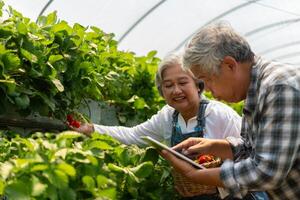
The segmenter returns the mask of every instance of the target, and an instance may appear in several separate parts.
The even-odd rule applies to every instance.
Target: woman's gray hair
[[[165,69],[175,65],[179,65],[181,68],[189,73],[194,80],[198,88],[199,86],[199,94],[201,94],[204,88],[204,84],[201,80],[197,80],[193,74],[189,69],[184,69],[182,63],[182,53],[175,52],[175,53],[173,52],[164,57],[162,61],[160,63],[157,70],[155,78],[155,83],[158,90],[161,96],[163,96],[162,87],[162,83],[163,79],[162,75]]]
[[[162,86],[162,79],[163,79],[162,75],[163,71],[171,66],[178,65],[182,66],[182,54],[173,52],[164,57],[162,61],[160,63],[158,67],[158,69],[156,73],[155,79],[155,83],[158,90],[161,96],[163,96],[162,91],[161,84]]]
[[[195,34],[187,45],[183,57],[183,66],[186,68],[190,68],[193,66],[201,67],[201,70],[210,74],[218,74],[220,69],[220,65],[222,61],[225,56],[230,56],[234,58],[237,62],[248,62],[246,61],[254,62],[254,54],[251,49],[247,41],[232,28],[228,23],[224,22],[217,22],[219,23],[212,24],[202,28],[199,32]]]

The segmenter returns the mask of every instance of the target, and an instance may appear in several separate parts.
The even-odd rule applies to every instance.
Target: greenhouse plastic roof
[[[236,30],[246,37],[255,53],[269,59],[273,59],[294,64],[300,64],[300,0],[294,0],[222,0],[136,0],[28,0],[4,0],[5,4],[10,5],[25,16],[31,18],[34,22],[40,14],[46,15],[56,9],[59,19],[67,21],[71,25],[74,23],[78,23],[84,26],[96,26],[108,33],[114,33],[120,49],[134,52],[138,55],[143,55],[152,50],[157,50],[159,58],[174,50],[180,50],[192,35],[201,27],[212,22],[222,20],[228,21]]]

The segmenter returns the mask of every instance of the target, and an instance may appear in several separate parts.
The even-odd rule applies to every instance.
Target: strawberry
[[[70,123],[74,120],[72,115],[70,114],[68,114],[67,117],[67,121]]]
[[[201,164],[213,161],[214,159],[215,158],[211,155],[200,155],[197,160],[199,164]]]
[[[75,120],[73,122],[72,120],[71,126],[76,127],[74,128],[79,128],[80,126],[80,122]]]
[[[72,126],[76,128],[79,128],[80,126],[80,121],[74,120],[73,116],[70,114],[67,115],[67,120],[70,126]]]

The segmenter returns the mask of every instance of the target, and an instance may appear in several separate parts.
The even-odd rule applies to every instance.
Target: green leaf
[[[6,70],[12,70],[17,69],[20,65],[20,60],[18,56],[14,54],[10,53],[7,53],[3,55],[2,59],[4,66]]]
[[[138,194],[138,189],[134,186],[130,185],[129,187],[128,185],[128,192],[135,198],[133,199],[137,199],[139,195]]]
[[[32,185],[31,192],[32,190],[31,195],[34,196],[39,196],[43,194],[46,190],[47,189],[47,185],[42,183],[36,176],[32,176]]]
[[[14,140],[17,141],[25,145],[27,149],[26,150],[32,151],[31,152],[35,150],[34,148],[34,144],[29,140],[31,139],[28,139],[19,137]]]
[[[57,21],[57,11],[53,11],[55,12],[51,12],[51,13],[47,15],[46,20],[47,18],[47,25],[52,25],[56,23]]]
[[[156,149],[152,147],[147,147],[145,153],[142,158],[142,162],[150,161],[154,164],[156,164],[158,162],[159,156],[159,155]]]
[[[153,50],[154,51],[150,51],[147,55],[148,58],[152,58],[155,57],[156,53],[157,55],[157,51]]]
[[[30,171],[33,172],[38,171],[42,171],[47,170],[49,166],[46,164],[36,164],[32,167],[31,167]]]
[[[15,92],[16,88],[16,83],[14,79],[11,79],[7,80],[0,80],[0,83],[2,83],[6,86],[7,90],[7,94],[11,95]]]
[[[29,61],[33,63],[37,63],[38,59],[37,56],[22,48],[21,47],[20,53],[21,51],[21,55]]]
[[[102,197],[106,197],[113,200],[113,199],[117,199],[117,192],[115,188],[111,188],[107,189],[104,189],[99,191],[98,194],[101,200]]]
[[[83,176],[82,181],[86,188],[90,190],[93,190],[91,189],[95,188],[95,183],[94,179],[90,176]]]
[[[62,157],[60,158],[65,159],[68,153],[68,148],[63,148],[59,149],[59,150],[55,152],[55,156],[58,157]]]
[[[145,178],[149,176],[153,172],[154,168],[153,164],[151,163],[153,162],[147,161],[149,162],[145,162],[135,167],[129,169],[135,174],[133,175],[137,176],[139,178]]]
[[[62,31],[65,31],[69,34],[71,34],[72,30],[70,26],[69,26],[67,22],[63,21],[60,21],[62,22],[56,24],[52,26],[52,31],[55,33]]]
[[[75,177],[76,175],[76,171],[74,167],[66,163],[61,163],[57,165],[57,169],[58,169],[65,172],[66,174],[72,177]]]
[[[31,182],[28,180],[16,179],[13,183],[6,186],[5,191],[6,196],[7,194],[8,199],[19,200],[30,200],[31,198]]]
[[[52,64],[63,59],[64,57],[61,55],[51,55],[48,60],[51,64]]]
[[[126,172],[129,183],[130,184],[140,183],[140,179],[131,171],[127,169],[126,168]]]
[[[109,179],[106,177],[102,175],[97,175],[96,179],[98,188],[100,188],[107,185],[109,182],[110,184],[110,179]]]
[[[125,169],[114,164],[110,163],[108,163],[108,167],[111,171],[119,173],[127,173]]]
[[[74,139],[76,138],[83,137],[83,134],[80,133],[75,131],[65,131],[60,133],[56,136],[56,140],[69,139]]]
[[[15,97],[15,102],[18,107],[22,109],[26,109],[30,104],[30,100],[28,96],[23,94],[24,95],[21,95],[17,97]]]
[[[46,105],[50,107],[53,112],[55,109],[55,105],[54,101],[55,103],[54,99],[51,99],[53,98],[47,96],[46,93],[37,92],[36,95],[37,95],[42,98],[42,99],[45,103]]]
[[[0,179],[0,195],[2,196],[4,194],[5,182]]]
[[[74,200],[78,199],[76,197],[76,192],[71,188],[62,188],[64,189],[60,189],[59,192],[59,196],[61,200]]]
[[[47,197],[51,200],[59,200],[58,195],[59,190],[58,192],[55,186],[54,188],[54,185],[48,184],[48,186],[46,190],[45,195]]]
[[[68,185],[69,180],[68,177],[65,172],[64,172],[60,170],[54,170],[53,172],[47,173],[46,174],[46,175],[51,183],[54,185],[56,186],[54,187],[61,188],[66,188]]]
[[[144,100],[143,98],[137,98],[134,102],[134,107],[137,109],[145,109],[143,108],[147,107],[147,105]]]
[[[24,23],[20,22],[18,22],[16,28],[17,26],[17,29],[19,33],[24,35],[27,34],[28,31],[26,25]]]
[[[0,1],[0,14],[1,18],[3,13],[2,12],[2,11],[4,4],[4,2],[2,1]]]
[[[92,141],[92,143],[91,141],[87,147],[86,145],[86,149],[95,149],[93,148],[104,150],[110,150],[114,148],[105,142],[101,141]]]

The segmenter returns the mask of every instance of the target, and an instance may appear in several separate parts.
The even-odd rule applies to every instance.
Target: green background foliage
[[[35,113],[42,115],[63,119],[68,111],[76,109],[87,99],[98,101],[103,101],[116,106],[122,117],[124,123],[129,116],[134,116],[138,119],[144,120],[156,111],[163,102],[154,86],[154,76],[159,58],[155,57],[156,51],[149,52],[146,56],[138,57],[133,53],[120,51],[117,48],[117,43],[113,38],[113,34],[107,34],[96,27],[84,27],[79,24],[75,24],[71,27],[67,22],[58,20],[55,12],[48,15],[40,17],[37,24],[24,17],[10,7],[10,17],[0,24],[0,103],[1,107],[0,114],[4,114],[12,110],[25,116]]]

